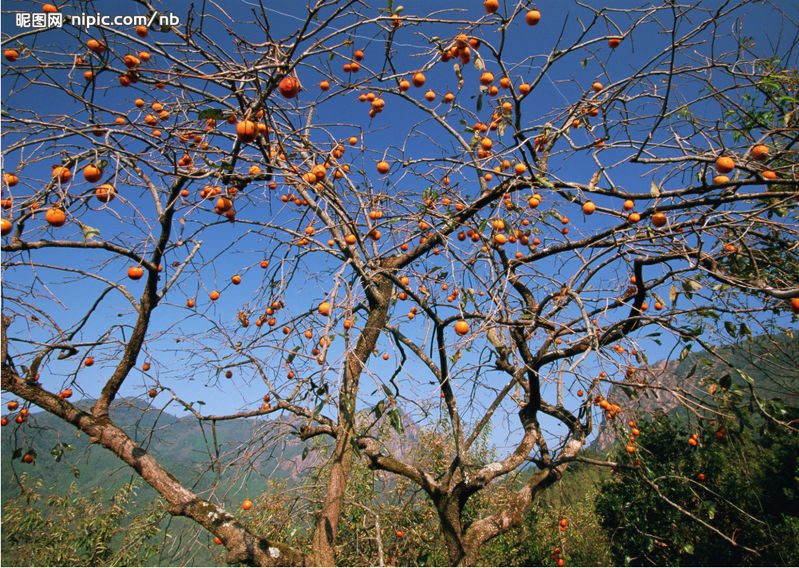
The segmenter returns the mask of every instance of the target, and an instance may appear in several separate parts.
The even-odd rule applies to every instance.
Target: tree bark
[[[230,514],[222,508],[201,498],[181,485],[177,478],[166,470],[149,454],[106,416],[95,417],[66,401],[17,375],[4,361],[2,367],[2,389],[9,391],[74,425],[97,443],[110,450],[134,470],[166,500],[171,514],[188,517],[221,539],[228,551],[227,561],[232,564],[243,564],[255,566],[300,566],[306,563],[306,556],[285,545],[259,537],[249,532]]]
[[[332,459],[332,464],[320,517],[315,527],[308,559],[309,565],[322,566],[335,566],[335,556],[334,545],[349,474],[351,470],[355,437],[355,413],[360,375],[365,363],[374,349],[378,338],[387,321],[392,287],[391,279],[381,276],[374,280],[378,291],[370,305],[368,319],[354,349],[347,353],[343,383],[338,406],[338,424],[336,432],[336,441]]]

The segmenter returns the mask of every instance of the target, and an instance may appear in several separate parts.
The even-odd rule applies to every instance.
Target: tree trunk
[[[464,547],[461,520],[461,508],[456,497],[449,495],[440,499],[436,504],[437,509],[439,516],[440,524],[447,550],[449,563],[452,566],[460,565],[466,553]]]
[[[329,478],[324,502],[322,508],[320,518],[315,529],[308,558],[308,565],[317,566],[335,566],[335,556],[333,546],[335,539],[349,473],[351,469],[352,459],[352,428],[344,428],[339,431],[334,452],[334,459]]]
[[[320,517],[315,528],[307,561],[309,565],[320,566],[335,566],[334,545],[349,474],[351,470],[355,430],[356,408],[359,380],[364,364],[372,353],[381,332],[387,320],[393,282],[386,277],[377,277],[374,282],[377,286],[376,299],[370,303],[369,315],[366,323],[354,349],[348,353],[338,408],[338,425],[332,465]]]

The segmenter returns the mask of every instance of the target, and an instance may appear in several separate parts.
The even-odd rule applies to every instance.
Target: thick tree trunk
[[[319,520],[314,532],[310,552],[307,559],[309,566],[335,566],[334,544],[349,473],[351,469],[352,459],[352,433],[351,428],[344,432],[339,431],[334,452],[334,458],[328,482],[327,489]]]
[[[360,376],[365,363],[374,349],[378,338],[387,320],[393,282],[387,278],[379,277],[374,280],[377,287],[377,294],[371,303],[368,319],[354,349],[348,353],[338,407],[338,425],[336,433],[336,441],[331,469],[321,513],[313,534],[311,550],[307,557],[308,565],[321,566],[335,566],[334,545],[348,479],[352,464],[358,389]]]

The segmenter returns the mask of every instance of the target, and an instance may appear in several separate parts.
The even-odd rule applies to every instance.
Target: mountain
[[[300,423],[295,417],[256,418],[198,423],[192,416],[179,418],[135,399],[123,399],[113,405],[111,415],[115,423],[151,454],[186,486],[211,499],[214,485],[224,487],[226,493],[216,498],[234,502],[266,491],[268,479],[281,479],[291,484],[303,481],[308,471],[323,464],[329,440],[321,437],[304,442],[292,434]],[[74,481],[81,490],[101,486],[112,492],[137,475],[107,449],[89,443],[88,437],[72,426],[45,412],[32,412],[25,424],[19,427],[13,422],[2,429],[2,454],[0,484],[3,496],[15,496],[20,492],[15,477],[21,471],[27,471],[42,479],[44,487],[54,487],[59,493]],[[386,413],[376,422],[370,413],[358,413],[359,427],[382,442],[391,452],[403,457],[419,438],[418,429],[408,415]],[[23,464],[18,458],[30,450],[36,457],[36,464]],[[140,494],[147,501],[156,497],[155,492],[145,485]],[[75,404],[82,409],[89,410],[95,401],[86,399]]]
[[[638,416],[644,416],[659,413],[689,417],[683,401],[687,400],[699,405],[712,403],[715,397],[727,393],[740,397],[741,404],[756,404],[752,390],[760,401],[770,400],[786,406],[799,407],[799,341],[794,333],[789,331],[776,335],[765,335],[742,340],[735,344],[710,351],[705,350],[689,353],[682,360],[661,362],[637,368],[626,374],[630,385],[614,384],[607,396],[609,401]],[[616,442],[614,419],[605,418],[599,426],[597,438],[591,444],[592,449],[599,452],[605,451]],[[665,388],[636,388],[633,383],[658,385]]]

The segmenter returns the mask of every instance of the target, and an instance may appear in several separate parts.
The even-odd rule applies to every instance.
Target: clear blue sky
[[[148,359],[154,364],[149,374],[134,371],[122,395],[139,396],[153,384],[153,375],[179,390],[184,401],[206,401],[205,412],[216,414],[256,408],[265,389],[253,372],[234,369],[234,379],[221,378],[222,368],[237,360],[229,349],[220,348],[220,331],[211,326],[217,321],[236,329],[232,342],[250,340],[254,331],[234,328],[239,309],[263,309],[256,291],[268,285],[258,264],[262,243],[255,226],[240,222],[234,226],[224,223],[205,231],[196,274],[168,296],[156,312],[141,363]],[[557,63],[525,103],[526,120],[537,127],[554,118],[553,111],[580,99],[595,79],[607,85],[625,76],[668,45],[668,36],[652,24],[610,51],[603,39]],[[321,105],[315,119],[336,139],[359,135],[369,148],[356,164],[371,174],[376,160],[429,156],[439,142],[450,148],[445,133],[424,123],[418,136],[397,135],[396,126],[422,122],[427,115],[401,100],[387,97],[386,111],[370,121],[365,105],[351,101],[346,104],[333,101]],[[574,2],[550,2],[538,5],[543,17],[536,27],[528,27],[521,17],[508,31],[503,56],[515,84],[533,78],[561,32],[563,46],[568,46],[591,16]],[[120,186],[120,200],[85,213],[80,221],[99,230],[101,239],[120,231],[149,233],[145,220],[152,217],[152,204],[142,196],[128,194]],[[795,38],[796,29],[773,29],[771,13],[762,5],[754,5],[739,13],[740,19],[723,21],[716,34],[725,36],[738,26],[760,46],[775,45],[777,54]],[[117,362],[112,351],[104,351],[93,368],[78,368],[75,357],[52,366],[63,375],[43,378],[44,385],[58,390],[80,373],[81,394],[94,398]],[[128,263],[84,251],[46,250],[31,256],[39,263],[55,262],[87,267],[87,257],[106,277],[124,284],[137,299],[143,282],[130,282],[124,276]],[[69,116],[73,104],[54,97],[53,92],[29,87],[20,102],[18,81],[3,75],[2,98],[14,107],[46,108],[49,113]],[[69,278],[47,289],[60,298],[42,300],[55,312],[75,310],[106,287],[101,281]],[[405,16],[425,16],[434,4],[437,17],[462,19],[464,29],[486,14],[480,1],[464,3],[402,1]],[[430,45],[416,27],[406,26],[396,32],[397,67],[409,70],[429,66],[435,58],[421,55]],[[129,302],[114,291],[103,305],[103,313],[84,331],[84,338],[98,337],[110,326],[129,325],[135,320]],[[303,3],[268,1],[266,9],[274,38],[294,29],[306,11]],[[308,279],[285,297],[288,312],[296,315],[313,307],[326,292],[331,279]],[[374,70],[381,66],[385,34],[374,27],[353,33],[354,47],[365,50],[364,66]],[[141,89],[99,88],[93,94],[100,105],[132,111],[135,97],[152,100],[158,94]],[[564,162],[552,161],[551,175],[587,183],[596,169],[591,152]],[[458,91],[458,80],[450,64],[437,64],[428,74],[423,91],[431,87],[439,98],[447,91]],[[630,191],[647,191],[653,177],[645,167],[614,171],[614,183]],[[315,85],[326,75],[302,64],[297,71],[304,88],[298,99],[300,105],[325,97]],[[388,363],[376,357],[369,363],[369,371],[384,382],[391,374],[398,358],[389,342],[382,339],[377,351],[391,353]],[[53,31],[23,38],[33,49],[62,50],[63,33]],[[610,222],[600,216],[585,220],[577,206],[562,212],[577,221],[573,234],[587,233]],[[31,163],[20,175],[29,184],[45,182],[54,159]],[[459,102],[474,109],[478,72],[471,64],[464,69],[465,87]],[[628,2],[604,2],[617,10],[611,17],[624,32],[636,14],[625,10],[640,5]],[[271,209],[241,208],[240,218],[289,218],[276,203]],[[221,25],[208,21],[206,31],[222,49],[231,50],[234,40]],[[229,2],[224,5],[233,20],[248,19],[257,3]],[[395,165],[390,178],[372,177],[376,190],[397,191],[394,181],[403,174]],[[413,384],[415,396],[432,397],[438,390],[425,379]],[[13,171],[27,151],[3,154],[3,171]],[[81,235],[74,223],[63,229],[44,229],[47,238]],[[12,12],[2,14],[3,41],[17,32]],[[671,346],[648,343],[651,363],[667,355]],[[240,25],[234,31],[258,42],[263,34],[253,25]],[[30,272],[13,271],[3,286],[17,286],[31,278]],[[424,34],[450,37],[453,27],[424,26]],[[603,23],[586,36],[585,42],[617,31]],[[430,376],[414,361],[400,376],[401,381],[411,375]],[[365,376],[361,388],[367,400],[379,383]],[[33,2],[5,3],[6,10],[35,10]],[[132,3],[107,9],[109,15],[124,14],[139,7]],[[421,188],[420,181],[408,175],[401,182],[403,190]],[[310,255],[303,268],[316,273],[320,255]],[[508,425],[496,424],[495,441],[505,440]],[[607,151],[601,159],[608,164],[610,155],[628,156],[629,149]],[[185,21],[186,2],[169,3]],[[208,301],[207,293],[217,288],[223,295],[215,304]],[[471,397],[469,384],[459,384],[459,399]],[[197,312],[184,308],[186,297],[197,298]],[[269,373],[282,374],[285,370],[268,358]],[[455,174],[452,181],[472,189],[474,183]],[[97,84],[110,85],[116,77],[102,73]],[[197,333],[207,329],[209,333],[176,343],[176,338]],[[192,230],[194,211],[186,210],[187,232]],[[574,133],[577,143],[590,142],[588,133]],[[198,358],[188,359],[184,349],[199,348]],[[229,277],[242,274],[243,284],[234,288]],[[783,7],[797,19],[796,2]],[[40,216],[31,231],[41,233],[43,221]],[[587,376],[599,371],[589,358]],[[715,46],[722,51],[731,45],[726,38]],[[170,277],[172,257],[167,258],[165,277]],[[70,60],[74,43],[70,43],[63,58]],[[194,217],[204,221],[215,218],[210,213]],[[473,361],[476,354],[467,354],[461,364]],[[487,67],[500,76],[495,64],[488,60]],[[161,34],[153,34],[147,41],[163,40]],[[99,37],[97,29],[80,37]],[[339,71],[341,61],[335,60],[330,66]],[[716,8],[721,3],[707,2],[703,5]],[[75,144],[85,144],[85,139],[75,137]],[[200,364],[200,357],[208,357],[209,364]],[[189,190],[196,193],[201,185],[194,184]],[[163,394],[154,404],[167,402]],[[4,147],[14,140],[4,138]],[[61,11],[71,13],[68,4]]]

